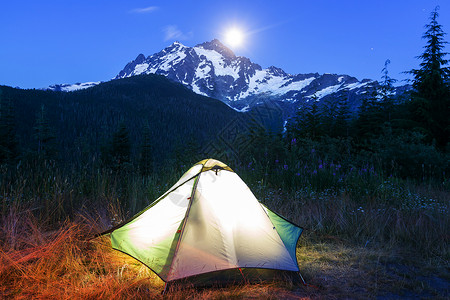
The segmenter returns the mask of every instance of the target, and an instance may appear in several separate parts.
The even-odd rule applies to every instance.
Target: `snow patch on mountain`
[[[204,64],[210,62],[214,68],[214,72],[216,76],[232,76],[236,81],[239,77],[239,67],[233,66],[227,63],[224,57],[219,53],[213,50],[208,50],[201,47],[194,47],[194,50],[200,58]]]
[[[83,83],[67,84],[58,84],[52,85],[45,89],[56,91],[70,92],[80,90],[89,88],[97,85],[101,83],[101,81],[96,81],[98,82],[87,82]]]
[[[252,95],[261,94],[279,95],[283,95],[290,91],[300,91],[311,83],[315,78],[313,77],[298,81],[294,81],[291,76],[273,76],[266,70],[257,70],[254,76],[250,77],[250,81],[248,84],[248,89],[238,95],[238,99],[245,98]]]
[[[320,99],[324,97],[333,93],[336,93],[341,87],[341,85],[333,85],[335,86],[330,86],[316,92],[312,95],[311,96],[307,96],[307,98],[310,98],[317,97],[317,99]]]
[[[139,75],[143,73],[148,69],[149,65],[150,64],[144,63],[142,64],[140,64],[136,65],[135,69],[133,73],[135,74],[133,75]]]

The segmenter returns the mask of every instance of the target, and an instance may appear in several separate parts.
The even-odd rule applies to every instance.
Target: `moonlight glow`
[[[235,48],[241,46],[243,42],[244,38],[244,36],[241,30],[237,28],[232,28],[228,30],[225,35],[225,41],[227,45],[233,48]]]

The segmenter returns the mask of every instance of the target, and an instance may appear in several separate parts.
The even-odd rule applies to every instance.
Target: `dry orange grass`
[[[91,236],[98,230],[96,221],[82,218],[77,221],[63,223],[60,229],[52,231],[46,231],[39,227],[31,212],[17,213],[12,212],[3,219],[1,231],[0,264],[0,298],[29,299],[147,299],[162,298],[161,292],[165,283],[146,267],[134,259],[111,248],[109,239],[107,236],[88,241]],[[273,283],[265,284],[238,285],[220,289],[179,289],[175,288],[163,297],[170,299],[210,299],[253,298],[276,299],[282,298],[295,299],[303,299],[297,293],[290,291],[295,287],[288,283],[284,286]]]
[[[30,213],[15,214],[11,213],[3,222],[2,235],[2,245],[0,252],[0,297],[23,299],[61,298],[92,299],[156,297],[163,283],[151,272],[133,259],[112,250],[107,237],[102,238],[92,241],[87,241],[95,231],[94,222],[85,220],[76,222],[65,222],[58,231],[47,232],[38,227]]]

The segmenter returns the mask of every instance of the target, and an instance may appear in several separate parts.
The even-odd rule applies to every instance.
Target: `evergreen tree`
[[[117,130],[113,135],[111,147],[111,151],[110,153],[112,161],[112,170],[120,172],[127,170],[129,168],[131,161],[131,145],[128,130],[124,122],[121,122]]]
[[[287,133],[286,135],[288,138],[288,142],[295,138],[296,139],[300,137],[302,132],[301,129],[305,114],[305,110],[308,109],[304,106],[299,106],[297,108],[294,116],[290,118],[286,126]]]
[[[393,84],[397,81],[389,76],[388,67],[390,63],[390,59],[387,59],[382,70],[382,79],[380,88],[379,92],[381,99],[381,106],[385,117],[385,121],[390,122],[391,118],[392,110],[394,106],[393,93]]]
[[[362,141],[375,137],[381,133],[381,129],[383,122],[383,115],[378,98],[378,94],[376,88],[372,87],[368,87],[366,91],[367,96],[362,101],[362,103],[359,109],[358,117],[356,121],[356,129],[358,138]]]
[[[291,133],[292,138],[307,138],[316,139],[322,133],[321,129],[321,117],[316,100],[316,96],[313,96],[314,102],[310,105],[306,105],[298,107],[296,114],[291,125],[289,126]]]
[[[326,100],[325,101],[322,107],[322,123],[324,131],[324,133],[331,137],[336,137],[336,119],[338,108],[338,103],[335,99],[330,97]]]
[[[349,131],[351,115],[349,100],[348,91],[343,91],[341,95],[339,96],[337,104],[337,112],[335,125],[334,130],[334,137],[349,137]]]
[[[319,109],[316,95],[312,95],[312,104],[299,107],[294,118],[292,123],[289,127],[291,133],[287,134],[293,138],[308,138],[314,140],[318,140],[323,134],[323,117]]]
[[[305,112],[305,118],[303,124],[303,130],[306,136],[314,140],[318,140],[323,134],[322,120],[322,116],[318,108],[317,96],[314,94],[312,97],[312,103],[310,107]]]
[[[57,151],[56,150],[56,135],[51,127],[48,119],[46,110],[43,104],[37,114],[36,120],[36,124],[34,128],[34,136],[37,142],[37,151],[38,157],[42,159],[47,160],[55,159]]]
[[[435,139],[439,148],[444,149],[450,138],[450,89],[449,85],[450,75],[450,69],[446,66],[449,62],[444,58],[448,53],[444,52],[444,47],[447,42],[444,39],[444,33],[441,25],[437,22],[438,14],[438,6],[430,15],[430,23],[425,26],[426,31],[422,38],[426,40],[425,50],[418,58],[422,60],[420,64],[420,69],[414,69],[408,72],[414,76],[413,82],[413,86],[415,90],[413,94],[412,108],[415,121],[430,135],[430,137]]]
[[[139,168],[141,175],[146,176],[150,175],[152,171],[152,152],[151,137],[150,128],[148,124],[146,124],[143,129],[142,136],[141,153],[140,157]]]
[[[12,100],[8,98],[8,99],[2,97],[0,89],[0,164],[11,164],[15,163],[18,156],[17,142],[15,128],[15,119],[14,108]]]

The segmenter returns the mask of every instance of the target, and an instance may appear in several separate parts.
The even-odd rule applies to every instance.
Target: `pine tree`
[[[336,137],[336,118],[338,109],[338,105],[337,101],[333,98],[328,98],[324,103],[322,107],[322,123],[324,130],[325,134],[326,134],[331,137]]]
[[[323,134],[322,114],[319,111],[317,100],[317,97],[314,95],[311,97],[313,102],[310,106],[306,105],[298,108],[296,114],[293,120],[293,124],[291,126],[292,136],[295,138],[309,138],[313,140],[318,140]]]
[[[318,107],[317,96],[313,95],[312,99],[313,103],[312,103],[310,108],[306,112],[304,125],[305,131],[307,136],[312,139],[315,140],[319,139],[323,134],[322,121],[322,116],[319,111]]]
[[[13,164],[16,162],[18,155],[18,145],[16,137],[15,126],[15,119],[14,108],[12,100],[8,98],[3,98],[0,90],[0,164]]]
[[[151,137],[150,128],[148,124],[144,126],[142,134],[142,138],[141,151],[140,157],[139,168],[141,175],[146,176],[150,175],[152,171],[152,152]]]
[[[412,108],[415,121],[430,135],[430,137],[435,139],[439,148],[444,149],[450,138],[450,89],[449,85],[450,77],[450,69],[446,66],[449,62],[444,58],[448,53],[444,52],[444,47],[447,42],[443,40],[445,35],[441,25],[437,22],[439,6],[430,15],[430,23],[425,26],[426,30],[422,38],[426,40],[425,51],[417,57],[423,61],[420,64],[420,69],[414,69],[408,72],[414,76],[413,82],[413,86],[415,90],[413,94]]]
[[[111,148],[112,170],[120,172],[127,170],[131,162],[131,145],[129,137],[129,133],[127,128],[124,122],[121,122],[117,130],[113,135],[112,143]]]
[[[47,113],[44,105],[43,104],[37,114],[36,120],[36,124],[34,128],[34,136],[37,142],[37,153],[39,158],[46,160],[51,160],[56,158],[56,135],[55,135],[47,117]]]
[[[381,106],[385,117],[385,121],[391,122],[391,115],[394,104],[393,93],[393,84],[397,81],[389,76],[388,67],[390,63],[390,59],[387,59],[382,70],[382,79],[380,88],[379,92],[381,99]]]
[[[339,96],[337,104],[337,112],[335,125],[334,130],[334,136],[345,137],[349,137],[349,131],[351,115],[349,100],[348,91],[343,91],[341,95]]]
[[[373,87],[368,87],[366,91],[367,96],[363,98],[362,103],[359,109],[358,117],[356,121],[356,125],[357,135],[360,140],[366,140],[375,137],[381,133],[381,127],[383,123],[383,114],[378,99],[378,95],[377,90]]]

